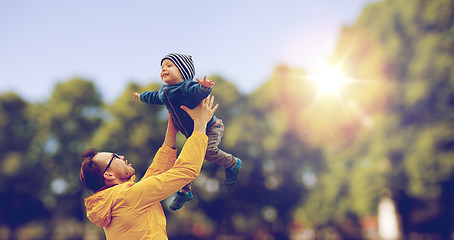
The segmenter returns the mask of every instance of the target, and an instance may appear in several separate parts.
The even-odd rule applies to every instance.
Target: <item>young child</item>
[[[149,104],[156,104],[165,105],[171,116],[173,121],[180,132],[188,138],[193,133],[193,119],[180,107],[183,105],[193,109],[204,99],[211,93],[212,87],[215,83],[211,80],[207,80],[205,75],[204,80],[193,81],[195,70],[191,55],[172,53],[165,56],[161,61],[161,78],[164,83],[160,90],[151,92],[147,91],[140,94],[136,92],[131,94],[137,99]],[[206,133],[208,137],[208,145],[205,159],[213,163],[223,166],[225,169],[225,185],[232,185],[236,183],[239,177],[239,172],[242,162],[239,158],[235,157],[231,154],[225,152],[218,148],[224,132],[224,125],[221,119],[214,116],[207,125]],[[185,202],[190,201],[193,197],[189,183],[178,192],[175,198],[169,206],[170,209],[175,211],[181,208]]]

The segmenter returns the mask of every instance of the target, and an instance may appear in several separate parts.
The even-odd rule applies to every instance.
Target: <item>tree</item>
[[[91,81],[75,78],[61,83],[57,84],[50,98],[45,103],[35,106],[35,116],[38,121],[39,130],[33,141],[33,159],[38,162],[42,173],[34,177],[43,183],[37,194],[45,201],[46,206],[53,214],[47,230],[54,230],[68,218],[75,218],[81,221],[84,217],[81,201],[83,196],[78,174],[80,169],[80,156],[84,149],[86,144],[91,138],[105,116],[102,107],[101,97]],[[51,239],[51,231],[47,237]]]
[[[31,152],[27,151],[32,145],[31,139],[36,133],[38,129],[37,123],[31,115],[31,105],[23,100],[14,93],[7,93],[0,96],[0,128],[2,133],[0,136],[0,204],[0,222],[9,226],[11,229],[10,239],[16,238],[16,229],[22,225],[37,219],[45,219],[49,216],[49,212],[45,207],[39,197],[38,192],[35,188],[30,189],[29,186],[34,186],[38,187],[42,186],[42,181],[36,178],[39,172],[37,168],[37,162],[33,160]]]
[[[322,215],[322,223],[332,216],[344,217],[347,211],[351,211],[360,216],[375,215],[380,189],[387,188],[391,189],[400,209],[404,223],[404,233],[418,231],[413,226],[439,218],[452,218],[452,208],[442,204],[450,201],[444,198],[448,189],[444,189],[452,179],[454,174],[453,147],[453,125],[454,73],[453,48],[454,39],[453,30],[454,0],[416,1],[393,1],[385,0],[367,6],[354,26],[344,28],[333,58],[334,62],[344,60],[343,65],[351,77],[362,80],[362,91],[352,88],[348,93],[361,108],[361,116],[367,124],[355,129],[353,140],[340,149],[324,149],[326,160],[332,168],[324,170],[322,174],[326,180],[319,185],[316,192],[310,195],[303,212],[316,212],[332,208],[334,210]],[[421,219],[419,223],[409,217],[411,212],[416,215],[417,208],[401,208],[405,205],[411,205],[410,199],[438,202],[440,209],[432,211],[430,218]],[[453,229],[447,225],[436,230],[425,229],[427,232],[436,231],[446,240]],[[338,187],[331,201],[320,204],[325,193],[332,192],[334,182]]]

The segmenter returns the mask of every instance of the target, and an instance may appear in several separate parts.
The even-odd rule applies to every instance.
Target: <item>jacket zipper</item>
[[[166,86],[163,90],[164,93],[176,117],[177,118],[180,125],[184,130],[186,134],[184,135],[188,137],[189,137],[188,133],[186,129],[182,123],[178,115],[175,110],[175,109],[170,100],[166,92],[167,87]]]

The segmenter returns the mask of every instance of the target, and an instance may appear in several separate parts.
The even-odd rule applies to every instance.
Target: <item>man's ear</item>
[[[105,180],[110,181],[114,180],[115,179],[115,175],[108,171],[104,173],[103,176]]]

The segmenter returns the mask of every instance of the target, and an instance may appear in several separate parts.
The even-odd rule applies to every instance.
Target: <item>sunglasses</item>
[[[116,158],[120,159],[120,156],[118,154],[114,153],[113,154],[113,155],[111,159],[105,169],[103,173],[105,173],[110,166],[114,158]]]

